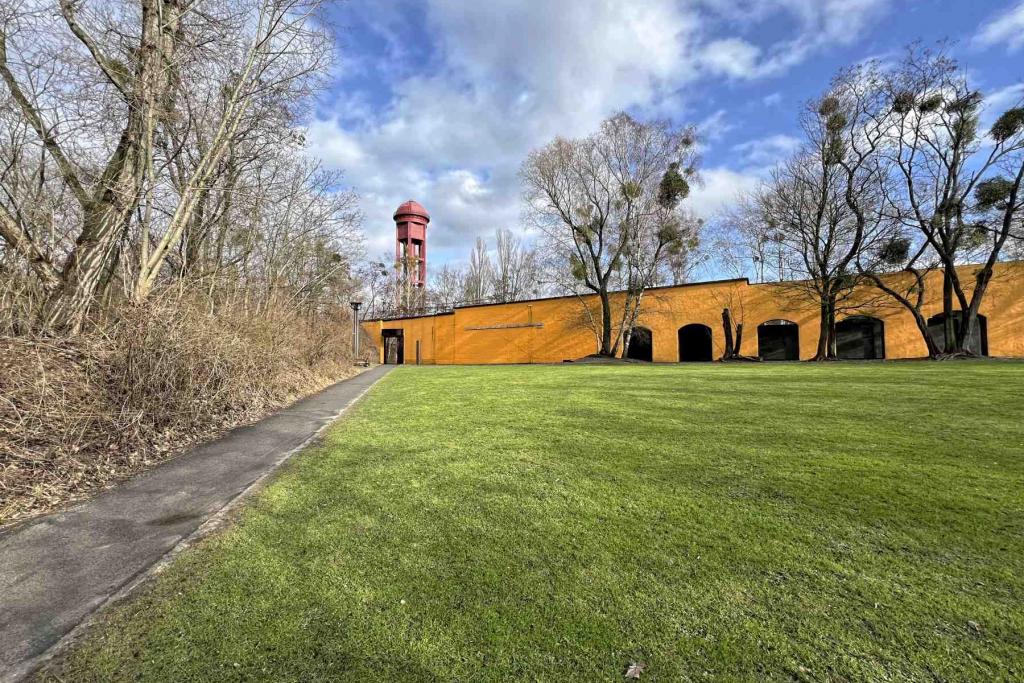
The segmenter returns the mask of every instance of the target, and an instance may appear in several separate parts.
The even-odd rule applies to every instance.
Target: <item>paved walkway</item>
[[[310,440],[390,369],[380,365],[305,399],[253,425],[235,429],[223,437],[169,461],[71,509],[0,532],[0,681],[17,680],[35,668],[47,651],[111,597],[124,590],[211,517]]]

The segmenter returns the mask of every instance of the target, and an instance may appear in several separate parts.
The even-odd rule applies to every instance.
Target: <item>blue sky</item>
[[[703,182],[690,199],[693,210],[709,219],[797,145],[797,116],[803,103],[821,93],[837,69],[864,59],[894,57],[911,41],[956,40],[952,51],[970,71],[976,85],[1004,109],[1024,94],[1024,0],[451,0],[349,0],[332,7],[328,18],[337,34],[338,62],[332,83],[319,102],[309,128],[310,152],[345,172],[346,182],[361,195],[370,256],[392,250],[394,208],[408,197],[422,202],[433,214],[428,234],[430,266],[465,260],[474,239],[506,226],[531,238],[522,226],[518,170],[525,155],[558,135],[575,136],[591,133],[602,119],[619,110],[699,125],[703,135]]]

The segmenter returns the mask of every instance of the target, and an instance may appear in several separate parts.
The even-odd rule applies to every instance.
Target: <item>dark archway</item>
[[[653,346],[652,331],[647,328],[638,326],[632,328],[627,349],[626,357],[632,359],[650,362],[653,358]]]
[[[679,362],[703,362],[712,361],[712,329],[704,324],[688,324],[678,329]]]
[[[983,356],[988,356],[987,319],[984,315],[978,314],[977,321],[972,337],[971,350]],[[928,319],[928,328],[940,352],[944,352],[948,346],[945,337],[945,313],[940,313]],[[962,318],[962,311],[953,311],[953,324],[954,334],[959,334]]]
[[[764,361],[786,361],[799,360],[799,328],[797,324],[791,321],[783,320],[768,320],[757,327],[759,355]]]
[[[853,360],[870,359],[885,359],[884,332],[884,324],[882,320],[871,316],[859,315],[849,317],[838,322],[835,328],[837,357],[841,359]]]

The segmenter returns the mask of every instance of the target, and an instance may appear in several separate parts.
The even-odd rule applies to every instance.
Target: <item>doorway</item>
[[[881,359],[885,358],[884,341],[884,324],[880,319],[870,316],[861,315],[849,317],[838,322],[835,327],[836,347],[837,358],[858,360],[863,359]]]
[[[701,324],[689,324],[678,329],[679,362],[712,362],[712,332],[709,326]]]
[[[764,361],[792,361],[799,360],[799,329],[796,323],[786,320],[771,320],[757,326],[759,354]]]
[[[989,356],[988,346],[987,319],[984,315],[978,314],[977,319],[969,344],[972,351],[979,356]],[[939,348],[940,352],[945,352],[948,345],[945,335],[945,314],[940,313],[928,319],[927,324],[932,336]],[[959,334],[963,318],[961,311],[957,310],[953,312],[953,324],[954,334]]]
[[[626,352],[626,358],[651,362],[653,357],[653,346],[652,331],[646,327],[637,326],[632,328]]]
[[[404,338],[402,329],[383,329],[382,334],[384,349],[384,364],[389,365],[399,365],[404,363]]]

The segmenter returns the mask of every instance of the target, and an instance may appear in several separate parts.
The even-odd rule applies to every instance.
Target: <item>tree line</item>
[[[342,302],[357,285],[355,267],[361,252],[360,215],[355,194],[338,190],[340,176],[306,157],[299,125],[329,73],[334,46],[322,20],[319,0],[143,0],[106,2],[59,0],[45,3],[7,2],[0,10],[0,299],[6,332],[72,335],[121,306],[192,292],[208,297],[211,307],[230,304],[257,313],[272,304],[310,311]]]
[[[912,45],[896,64],[874,60],[839,71],[823,94],[807,104],[800,116],[801,141],[797,152],[777,165],[753,192],[743,196],[718,219],[712,235],[683,208],[691,182],[700,182],[694,130],[664,122],[641,122],[624,113],[606,120],[597,133],[578,140],[558,139],[529,155],[521,171],[528,214],[541,234],[546,272],[558,292],[597,295],[599,311],[582,306],[601,355],[616,355],[627,346],[647,288],[684,281],[692,266],[706,258],[778,284],[797,302],[809,302],[819,309],[818,361],[837,357],[836,317],[867,305],[898,305],[914,318],[930,357],[978,354],[978,314],[999,259],[1021,255],[1024,242],[1024,109],[1021,102],[997,112],[943,45],[933,49]],[[942,276],[943,329],[931,328],[924,313],[931,272]],[[730,314],[726,311],[727,334],[734,333]]]
[[[189,293],[206,298],[212,312],[226,305],[257,313],[279,305],[314,316],[339,308],[360,288],[375,312],[399,312],[394,263],[363,259],[357,196],[340,188],[341,176],[305,156],[301,124],[329,74],[334,47],[316,0],[56,0],[52,3],[7,3],[0,11],[0,323],[4,332],[72,335],[123,306]],[[773,280],[820,310],[818,360],[836,357],[836,318],[862,305],[864,288],[913,315],[930,355],[974,354],[978,315],[997,261],[1023,253],[1024,108],[1020,102],[998,112],[945,49],[914,46],[896,64],[871,61],[842,70],[800,114],[800,148],[716,222],[714,234],[686,207],[692,184],[701,182],[696,128],[616,114],[581,139],[558,138],[528,155],[520,170],[526,221],[540,238],[528,245],[508,230],[497,231],[492,246],[478,238],[464,266],[447,264],[433,271],[417,308],[443,309],[462,303],[515,301],[550,294],[596,296],[598,308],[581,307],[600,354],[616,355],[624,350],[650,287],[684,282],[701,262],[733,263],[761,280]],[[942,275],[943,330],[930,328],[924,313],[932,272]]]
[[[874,60],[840,71],[824,94],[807,104],[800,117],[802,138],[799,150],[776,167],[757,190],[744,197],[726,218],[717,244],[731,250],[764,280],[782,281],[795,297],[810,301],[821,309],[817,360],[836,357],[836,316],[864,306],[864,289],[880,295],[868,305],[897,305],[913,317],[930,356],[978,355],[978,314],[998,260],[1021,256],[1024,237],[1021,208],[1024,203],[1024,110],[1020,101],[1001,112],[974,86],[970,75],[942,46],[932,49],[913,44],[895,64]],[[942,275],[943,329],[930,328],[924,310],[930,273]]]
[[[412,305],[403,302],[405,293],[401,263],[393,263],[393,258],[387,255],[371,263],[364,276],[370,317],[387,317],[447,311],[458,305],[513,302],[536,298],[551,292],[539,248],[528,244],[509,229],[501,228],[494,233],[494,249],[490,248],[485,237],[477,237],[465,262],[446,262],[429,272],[425,290],[414,294]]]

